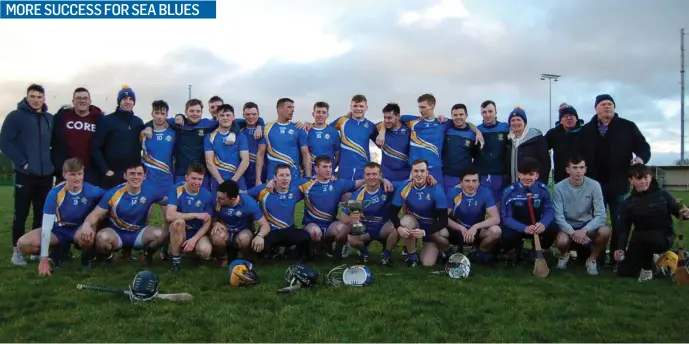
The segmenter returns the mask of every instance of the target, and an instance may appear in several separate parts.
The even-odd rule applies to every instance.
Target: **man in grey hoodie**
[[[554,188],[553,205],[555,221],[560,230],[556,239],[556,245],[561,254],[557,265],[558,269],[565,269],[568,263],[570,246],[571,242],[590,247],[591,251],[586,263],[587,273],[591,275],[598,275],[597,260],[605,248],[611,235],[611,230],[606,225],[606,212],[602,190],[598,182],[585,176],[586,172],[586,162],[579,156],[574,155],[570,158],[567,164],[566,171],[569,177],[557,183]]]
[[[15,184],[14,214],[12,227],[13,241],[13,249],[12,264],[21,266],[26,264],[17,247],[17,240],[25,233],[25,223],[31,207],[33,206],[33,223],[31,228],[40,228],[45,200],[52,186],[54,169],[51,159],[51,144],[53,121],[53,115],[49,113],[45,100],[45,89],[39,85],[33,84],[28,87],[26,97],[18,103],[17,110],[10,112],[6,117],[0,130],[0,149],[12,162]]]

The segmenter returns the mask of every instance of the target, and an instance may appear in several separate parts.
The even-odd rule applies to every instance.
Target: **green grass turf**
[[[0,253],[1,274],[0,285],[0,340],[11,342],[348,342],[686,342],[686,322],[689,288],[676,286],[666,280],[655,280],[643,285],[634,280],[614,277],[609,269],[597,277],[586,276],[583,266],[576,265],[565,271],[556,270],[551,261],[551,274],[545,281],[531,277],[531,266],[523,265],[507,270],[501,265],[490,267],[475,266],[468,280],[455,280],[431,274],[424,268],[409,269],[403,265],[399,250],[394,255],[398,266],[387,271],[372,261],[373,285],[361,288],[318,288],[279,296],[275,290],[284,285],[284,272],[290,261],[260,263],[257,267],[263,282],[252,289],[233,289],[226,285],[226,270],[211,264],[195,267],[188,259],[183,261],[183,271],[176,276],[168,272],[169,262],[157,260],[152,268],[161,278],[161,292],[190,292],[197,298],[191,304],[166,301],[133,304],[125,296],[78,290],[74,287],[79,283],[119,287],[127,286],[137,271],[144,269],[138,262],[121,262],[109,267],[100,265],[88,272],[78,271],[78,261],[68,262],[50,277],[38,277],[36,261],[23,268],[11,266],[9,245],[12,214],[12,188],[0,186],[0,238],[4,248]],[[330,262],[312,264],[323,274],[336,265]],[[354,251],[347,263],[355,263],[357,255]],[[675,195],[689,200],[689,193]],[[158,209],[154,222],[160,222]]]

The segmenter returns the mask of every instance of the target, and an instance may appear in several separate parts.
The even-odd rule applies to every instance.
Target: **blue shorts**
[[[74,243],[74,237],[78,227],[63,227],[55,224],[52,229],[51,233],[57,237],[59,246],[62,246]]]
[[[393,183],[408,180],[410,179],[410,173],[411,169],[407,168],[402,170],[390,170],[386,168],[382,168],[382,178],[384,178]]]
[[[426,235],[422,239],[424,243],[431,242],[432,242],[431,235],[431,234],[427,232],[432,228],[433,225],[430,223],[423,223],[419,222],[419,228],[426,231]]]
[[[369,238],[368,242],[374,241],[378,241],[379,242],[385,246],[385,242],[382,241],[381,237],[381,233],[383,225],[373,225],[366,224],[367,232],[369,236]]]
[[[489,188],[496,202],[499,203],[503,191],[505,187],[504,182],[504,177],[501,175],[494,175],[489,174],[480,176],[480,185],[484,186]]]
[[[192,238],[192,237],[198,233],[198,230],[194,229],[188,229],[185,232],[186,236],[185,236],[187,241],[188,240]]]
[[[429,166],[429,174],[433,176],[436,180],[438,184],[443,185],[444,185],[444,178],[442,170],[442,167],[438,166]]]
[[[338,179],[349,180],[359,180],[364,178],[364,168],[359,168],[347,167],[339,166],[338,169]]]
[[[145,180],[144,185],[154,190],[154,198],[164,200],[158,203],[167,204],[167,197],[169,196],[169,192],[174,188],[174,183],[164,184],[160,184],[149,180]]]
[[[136,231],[115,229],[114,230],[119,239],[119,243],[115,249],[119,249],[124,247],[129,248],[139,249],[143,247],[142,240],[143,235],[147,227],[145,227],[140,230]]]
[[[443,187],[446,194],[447,194],[449,190],[453,188],[459,184],[461,184],[461,179],[462,178],[453,176],[445,175],[444,178],[443,183]]]
[[[201,187],[208,189],[206,190],[211,190],[210,187],[210,179],[212,179],[210,176],[206,175],[201,185]],[[182,183],[186,182],[185,177],[186,176],[175,176],[175,180],[174,185],[179,185],[177,184]]]

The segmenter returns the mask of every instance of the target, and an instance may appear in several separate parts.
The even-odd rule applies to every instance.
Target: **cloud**
[[[548,81],[540,81],[540,73],[562,74],[561,81],[552,84],[552,112],[555,122],[557,105],[564,101],[577,107],[581,118],[588,121],[593,114],[593,98],[600,93],[612,93],[621,116],[635,121],[654,148],[652,163],[671,163],[679,150],[679,109],[678,103],[679,27],[689,27],[689,2],[673,0],[652,3],[644,1],[535,1],[526,3],[497,0],[489,5],[480,1],[402,1],[373,3],[332,1],[327,3],[303,0],[287,3],[264,1],[223,4],[220,19],[208,22],[155,22],[175,33],[135,38],[133,46],[151,54],[151,59],[105,57],[101,59],[88,54],[88,64],[71,63],[71,73],[57,73],[46,81],[52,108],[69,101],[73,88],[84,85],[92,90],[94,103],[112,110],[116,93],[123,82],[131,85],[138,94],[137,112],[147,119],[148,105],[153,99],[166,98],[176,112],[181,112],[191,83],[193,96],[205,100],[216,93],[237,107],[249,100],[259,103],[263,116],[273,120],[275,101],[282,96],[296,99],[296,120],[310,120],[311,104],[322,99],[331,103],[331,117],[346,113],[351,96],[360,92],[369,98],[369,118],[380,121],[380,109],[388,102],[398,102],[406,113],[416,113],[416,98],[423,93],[432,92],[438,99],[437,113],[446,114],[454,103],[467,103],[472,121],[479,121],[479,104],[486,99],[495,99],[502,120],[516,104],[526,108],[530,124],[545,131],[549,128]],[[17,73],[0,85],[0,110],[9,111],[22,96],[26,85],[42,74]],[[125,41],[115,27],[106,27],[103,39],[93,38],[98,52],[116,52]],[[7,57],[0,57],[0,63],[19,62],[19,55],[39,52],[13,37],[18,48]],[[74,39],[50,35],[54,45],[67,45]],[[78,53],[65,51],[66,55],[58,60],[65,64]],[[0,23],[0,37],[6,37],[7,23]],[[41,23],[41,28],[54,28],[54,24]],[[191,32],[178,35],[179,26]],[[0,67],[1,75],[10,67]]]

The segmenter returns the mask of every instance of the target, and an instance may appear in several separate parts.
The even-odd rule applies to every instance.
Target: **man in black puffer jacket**
[[[566,170],[568,161],[576,150],[576,139],[579,132],[585,121],[579,119],[578,114],[575,108],[563,102],[559,109],[559,118],[554,127],[547,132],[545,136],[548,144],[548,149],[552,150],[554,166],[553,171],[554,183],[557,183],[569,177]]]
[[[615,260],[622,262],[618,270],[619,276],[628,277],[639,275],[638,282],[645,282],[651,280],[653,276],[652,269],[653,255],[664,253],[673,247],[674,229],[672,216],[685,219],[689,218],[689,210],[677,202],[672,195],[659,187],[657,181],[652,178],[650,168],[642,164],[635,164],[629,170],[629,181],[633,186],[630,196],[622,203],[619,221],[619,232],[617,244],[618,249],[614,252]],[[635,228],[629,241],[632,224]]]

